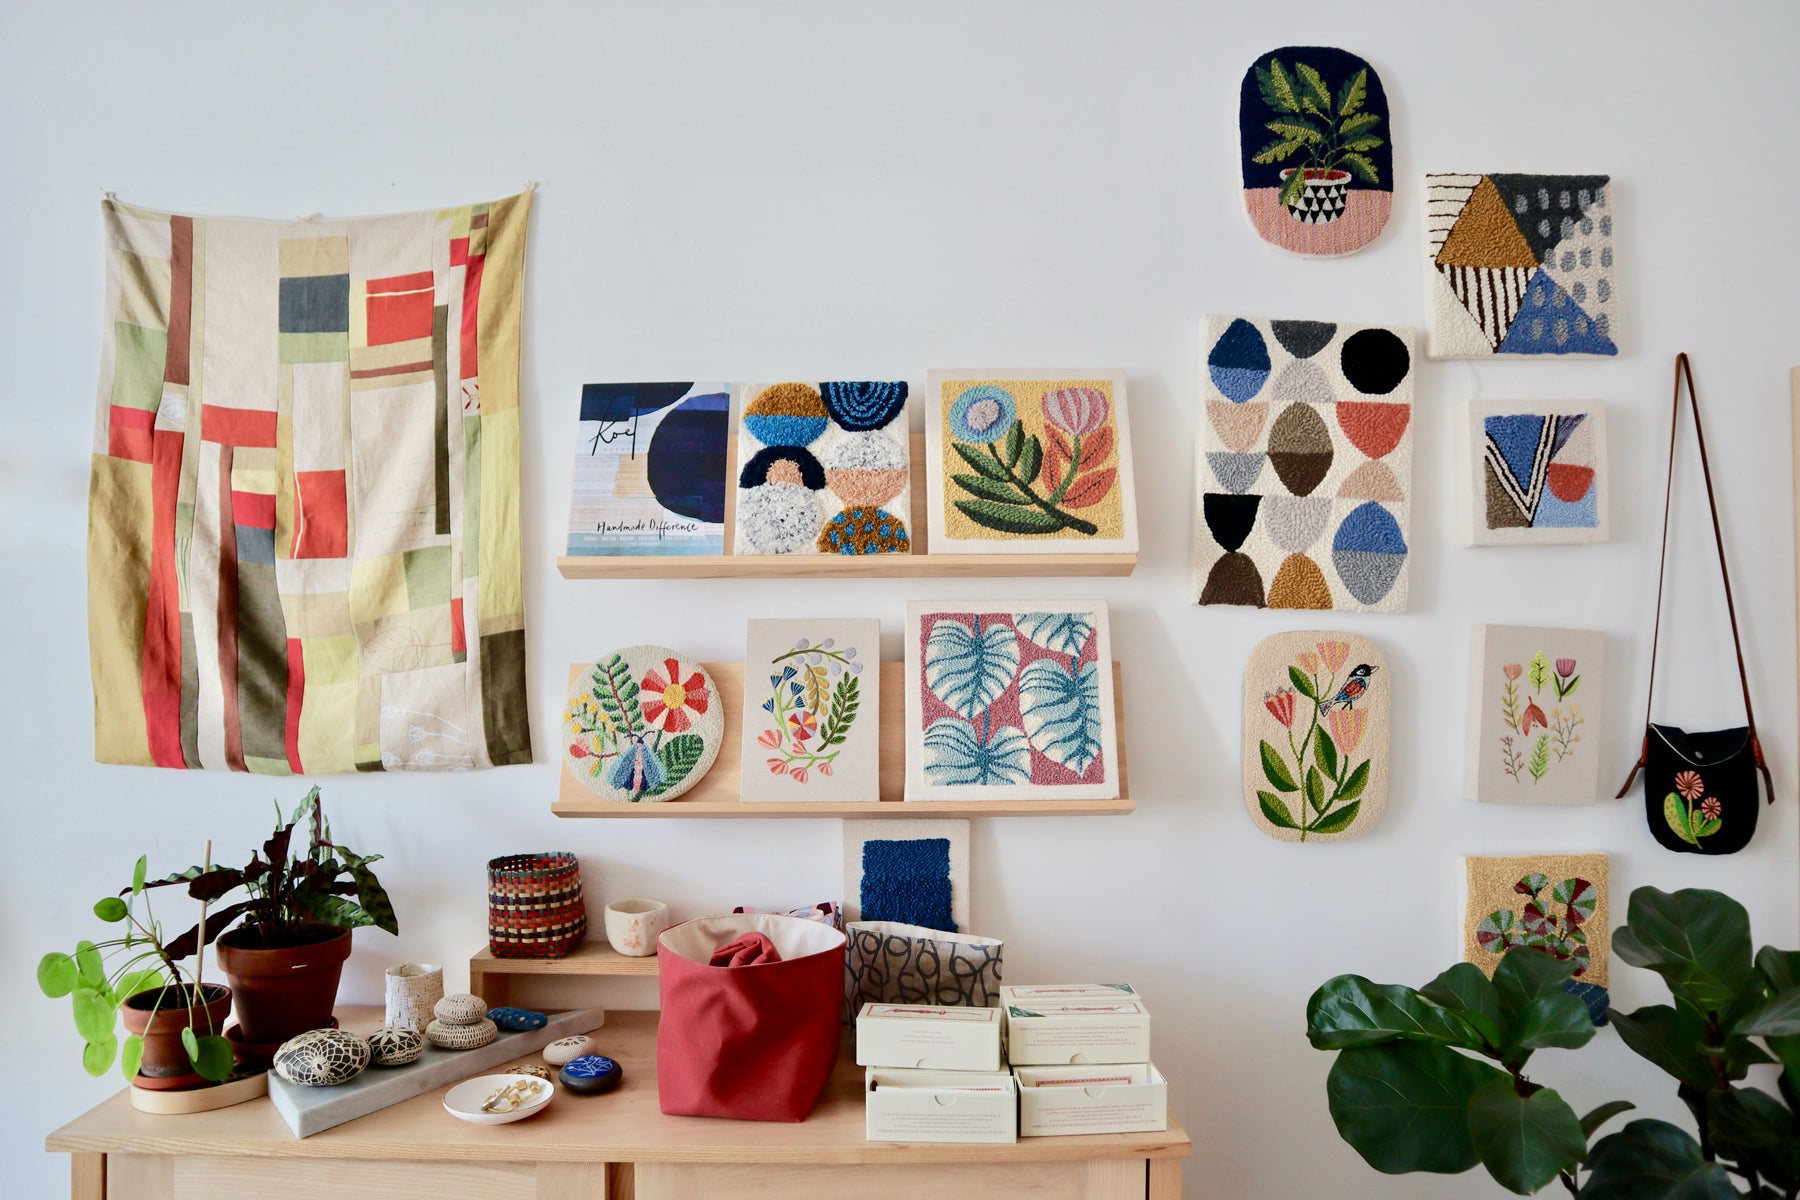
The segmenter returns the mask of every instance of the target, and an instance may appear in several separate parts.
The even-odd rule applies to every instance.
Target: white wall
[[[291,803],[302,782],[93,766],[83,611],[85,493],[100,292],[99,188],[148,206],[258,216],[403,210],[489,199],[538,179],[526,314],[524,503],[531,691],[540,765],[459,777],[337,777],[322,781],[341,835],[384,852],[404,934],[358,933],[345,999],[375,1001],[383,966],[406,958],[462,962],[484,939],[483,860],[499,852],[566,846],[582,853],[593,898],[662,895],[685,915],[736,903],[806,903],[838,892],[836,822],[556,821],[548,811],[558,772],[553,726],[568,662],[629,641],[665,641],[707,660],[739,657],[743,617],[879,613],[892,657],[908,597],[1106,596],[1127,678],[1134,817],[983,820],[974,829],[974,927],[1007,938],[1009,979],[1130,978],[1149,996],[1174,1109],[1197,1140],[1189,1196],[1488,1196],[1486,1181],[1378,1177],[1334,1136],[1322,1089],[1329,1058],[1305,1045],[1303,1005],[1313,986],[1341,970],[1421,984],[1458,955],[1458,856],[1470,852],[1610,850],[1616,910],[1638,884],[1722,886],[1747,902],[1761,940],[1796,945],[1795,649],[1787,371],[1796,350],[1796,96],[1788,81],[1800,14],[1793,4],[1288,2],[1239,6],[1008,3],[623,5],[316,3],[295,7],[170,3],[16,8],[0,41],[0,181],[7,231],[0,495],[0,728],[8,781],[0,905],[0,1007],[9,1015],[0,1138],[11,1195],[53,1195],[67,1166],[37,1150],[46,1131],[116,1089],[83,1076],[66,1008],[35,995],[31,964],[94,928],[88,905],[121,884],[140,851],[161,867],[190,862],[206,837],[231,856],[266,834],[272,796]],[[1416,175],[1425,170],[1609,171],[1615,177],[1625,350],[1617,362],[1428,364],[1418,376],[1411,615],[1330,618],[1380,641],[1394,674],[1394,790],[1380,828],[1354,843],[1299,847],[1263,839],[1240,808],[1237,753],[1240,669],[1254,641],[1308,617],[1185,606],[1198,321],[1208,311],[1417,325],[1422,319]],[[579,384],[604,379],[918,376],[930,365],[1116,365],[1129,371],[1145,554],[1126,581],[697,584],[565,582],[555,573]],[[1483,620],[1605,628],[1613,667],[1600,746],[1611,781],[1632,759],[1644,681],[1670,358],[1693,351],[1714,437],[1757,696],[1781,798],[1748,851],[1725,861],[1672,855],[1654,845],[1635,799],[1577,811],[1473,806],[1459,801],[1468,627]],[[1391,228],[1364,254],[1303,262],[1262,245],[1243,222],[1234,171],[1237,80],[1258,52],[1292,42],[1346,45],[1377,64],[1394,105],[1399,201]],[[1471,394],[1610,402],[1616,540],[1591,548],[1466,550],[1455,546],[1452,411]],[[1735,723],[1738,703],[1703,526],[1681,523],[1663,718]],[[1580,1054],[1542,1055],[1541,1073],[1581,1108],[1619,1094],[1678,1120],[1672,1090],[1606,1032]],[[1613,993],[1628,1008],[1655,997],[1649,975],[1619,966]],[[1698,516],[1697,472],[1683,474],[1681,501]]]

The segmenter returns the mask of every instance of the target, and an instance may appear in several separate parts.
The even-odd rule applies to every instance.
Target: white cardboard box
[[[1081,984],[1005,985],[1000,988],[1002,1007],[1018,1002],[1060,1002],[1100,999],[1141,998],[1131,985],[1122,983],[1091,983]]]
[[[1005,1071],[1007,1064],[1003,1046],[1003,1021],[1000,1009],[991,1008],[869,1003],[864,1004],[856,1020],[856,1063],[866,1067],[912,1068],[945,1071]]]
[[[1015,1078],[1006,1072],[946,1072],[871,1067],[865,1073],[866,1138],[871,1141],[982,1143],[1012,1143],[1018,1139],[1018,1093]]]
[[[1115,992],[1105,998],[1033,1000],[1027,997],[1004,998],[1009,1058],[1013,1066],[1028,1065],[1146,1063],[1150,1058],[1150,1015],[1141,998],[1122,996]]]
[[[1037,1136],[1164,1131],[1167,1127],[1167,1081],[1152,1063],[1020,1068],[1014,1070],[1019,1085],[1019,1136]]]

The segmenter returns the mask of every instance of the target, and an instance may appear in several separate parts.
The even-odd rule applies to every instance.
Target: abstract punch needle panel
[[[827,381],[743,385],[739,388],[740,418],[734,554],[873,554],[910,553],[910,446],[908,424],[908,386],[905,382]]]
[[[289,223],[181,216],[104,201],[106,300],[89,512],[89,623],[99,762],[285,775],[393,769],[454,770],[529,762],[519,530],[519,326],[529,193],[489,203],[387,217]]]
[[[1470,674],[1471,686],[1465,766],[1465,793],[1469,799],[1484,802],[1590,806],[1598,797],[1598,715],[1603,711],[1604,635],[1596,631],[1479,624],[1473,634]]]
[[[1198,603],[1298,609],[1400,611],[1406,609],[1413,365],[1410,330],[1308,321],[1210,317],[1204,326],[1201,369],[1204,404],[1197,469],[1194,593]]]
[[[1244,206],[1252,225],[1264,241],[1304,256],[1333,256],[1353,253],[1379,236],[1391,213],[1393,198],[1391,132],[1387,98],[1379,77],[1365,60],[1339,48],[1311,46],[1279,48],[1259,58],[1243,78],[1239,109]]]
[[[853,922],[894,922],[953,932],[969,929],[969,822],[965,820],[844,820],[844,907],[846,919]]]
[[[742,706],[741,799],[745,801],[875,801],[879,799],[880,627],[878,619],[782,618],[750,620],[747,628]]]
[[[723,383],[592,383],[582,387],[579,439],[574,467],[567,552],[571,555],[714,555],[723,554],[730,386]]]
[[[1111,652],[1106,607],[1103,602],[1023,601],[1006,604],[912,602],[906,607],[906,799],[911,800],[1011,800],[1114,799],[1120,795]]]
[[[1124,375],[1104,372],[931,371],[924,419],[931,551],[937,553],[1137,553],[1138,537]]]
[[[1245,669],[1244,683],[1243,771],[1246,808],[1260,831],[1277,840],[1295,842],[1348,840],[1370,831],[1385,809],[1389,772],[1389,678],[1382,655],[1368,639],[1348,633],[1306,631],[1271,635],[1256,646]]]
[[[1612,356],[1618,354],[1610,177],[1603,175],[1427,174],[1424,188],[1430,358],[1464,358],[1510,355]]]
[[[1604,1023],[1608,1004],[1609,964],[1609,859],[1605,853],[1466,857],[1465,861],[1463,958],[1491,977],[1502,956],[1510,952],[1547,954],[1572,966],[1571,977],[1563,989],[1585,1001],[1596,1024]]]
[[[1459,434],[1459,521],[1464,545],[1489,545],[1600,542],[1608,537],[1607,496],[1608,476],[1605,413],[1599,402],[1568,403],[1556,402],[1470,401]]]

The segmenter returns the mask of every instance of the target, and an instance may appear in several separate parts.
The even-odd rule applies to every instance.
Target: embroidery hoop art
[[[717,760],[723,739],[724,727],[723,699],[715,680],[698,661],[669,647],[651,644],[638,644],[619,648],[599,657],[579,678],[568,694],[566,706],[590,696],[594,678],[602,662],[615,655],[629,664],[634,689],[650,669],[663,673],[665,659],[674,659],[682,666],[700,674],[709,693],[709,706],[683,731],[698,734],[704,743],[701,755],[680,782],[654,797],[638,798],[606,783],[604,767],[599,775],[590,774],[584,758],[577,758],[570,752],[571,722],[565,719],[559,723],[565,765],[583,787],[604,800],[621,803],[658,803],[676,799],[699,783]]]

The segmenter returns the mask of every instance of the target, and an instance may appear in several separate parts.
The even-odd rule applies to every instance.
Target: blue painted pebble
[[[487,1016],[498,1028],[510,1031],[529,1031],[544,1028],[548,1022],[547,1014],[540,1012],[513,1007],[498,1007],[488,1011]]]
[[[587,1055],[573,1060],[562,1067],[560,1074],[561,1082],[568,1091],[580,1094],[598,1094],[614,1090],[622,1080],[622,1069],[616,1061],[608,1057],[597,1055]]]

